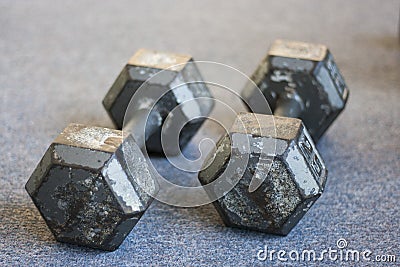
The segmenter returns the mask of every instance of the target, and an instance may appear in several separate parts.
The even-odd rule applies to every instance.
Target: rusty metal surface
[[[26,189],[53,234],[58,241],[111,251],[119,247],[122,242],[139,220],[143,213],[151,203],[152,199],[148,194],[141,189],[139,181],[147,180],[147,184],[154,184],[150,191],[155,191],[156,189],[152,176],[148,170],[143,154],[130,135],[123,140],[121,131],[98,127],[92,127],[76,124],[70,124],[56,139],[49,147],[39,164],[26,184]],[[138,173],[131,173],[127,171],[122,151],[131,151],[127,155],[131,157],[133,168],[139,169]]]

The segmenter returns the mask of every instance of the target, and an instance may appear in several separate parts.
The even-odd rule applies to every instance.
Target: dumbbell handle
[[[279,97],[276,103],[276,107],[274,111],[274,115],[284,117],[299,118],[303,110],[303,106],[301,100],[298,99],[292,95],[285,95]]]
[[[159,119],[159,114],[155,112],[151,112],[147,109],[138,109],[129,117],[129,121],[124,123],[123,131],[127,131],[132,135],[136,142],[143,151],[144,146],[145,148],[146,137],[153,135],[160,127],[156,123]]]
[[[150,112],[149,109],[144,108],[134,111],[134,113],[125,119],[123,130],[131,134],[142,151],[144,151],[146,147],[146,143],[150,137],[157,133],[158,131],[162,131],[164,121],[161,114],[159,112],[155,111]],[[164,135],[164,139],[161,144],[163,151],[167,155],[175,156],[179,154],[180,150],[179,139],[177,140],[173,139],[179,135],[179,131],[177,134],[170,134]],[[171,124],[174,125],[173,120],[179,120],[180,117],[177,115],[169,119]]]

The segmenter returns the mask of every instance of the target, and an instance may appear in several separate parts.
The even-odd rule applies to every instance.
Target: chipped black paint
[[[283,52],[279,55],[275,55],[268,54],[259,66],[252,76],[268,102],[273,113],[280,116],[296,117],[301,119],[316,143],[344,108],[349,95],[347,87],[330,51],[327,48],[325,56],[319,59],[301,57],[293,58],[293,55],[287,55]],[[287,41],[278,41],[284,44],[291,44],[293,49],[297,46],[299,50],[305,44]],[[247,92],[242,95],[247,101],[252,102],[252,92]],[[254,89],[250,87],[246,89]]]
[[[324,163],[320,161],[321,171],[316,173],[309,161],[310,153],[316,157],[317,153],[311,140],[308,140],[310,146],[307,155],[302,153],[299,146],[304,139],[305,129],[298,119],[275,117],[276,131],[265,139],[264,146],[269,138],[275,138],[277,150],[273,151],[266,151],[270,155],[255,153],[260,149],[254,145],[260,145],[260,137],[255,127],[255,123],[261,123],[260,127],[270,130],[269,120],[262,120],[272,116],[255,114],[240,114],[231,129],[230,134],[221,138],[217,145],[217,149],[214,155],[209,157],[215,160],[199,173],[199,179],[202,185],[210,184],[222,176],[229,163],[236,158],[248,157],[247,166],[237,166],[238,170],[244,167],[244,171],[238,182],[231,191],[227,192],[213,203],[224,222],[227,226],[281,235],[287,235],[291,230],[301,219],[322,193],[326,178],[326,169]],[[238,143],[234,144],[232,136],[237,135],[244,135],[249,139],[250,146],[247,152],[234,147],[246,147]],[[255,191],[250,192],[249,187],[255,176],[263,181]],[[241,131],[234,127],[244,121],[248,128]],[[212,198],[216,195],[210,188],[207,192]],[[297,150],[295,158],[291,157],[292,152]],[[237,138],[234,140],[246,140]],[[259,142],[252,142],[252,139]],[[302,165],[297,162],[292,161],[299,161]]]
[[[124,119],[129,118],[130,114],[126,117],[126,113],[130,113],[140,106],[140,109],[149,109],[153,114],[149,117],[159,117],[161,122],[155,122],[149,119],[146,123],[146,131],[145,135],[146,147],[148,152],[175,154],[180,150],[172,151],[164,151],[161,142],[161,129],[168,115],[174,109],[174,116],[178,125],[182,122],[187,121],[180,134],[179,139],[179,147],[182,149],[201,126],[205,120],[205,118],[211,111],[213,107],[213,102],[197,101],[196,99],[200,97],[213,98],[205,83],[201,83],[202,79],[201,75],[191,57],[173,54],[156,52],[148,50],[140,50],[132,57],[136,60],[131,60],[124,68],[104,98],[103,104],[113,122],[119,130],[124,126]],[[140,87],[147,94],[142,94],[143,101],[129,104],[131,100]],[[193,108],[193,106],[201,112],[192,117],[184,112],[184,107],[189,108]],[[173,63],[176,58],[183,66],[172,69],[167,69],[177,63]],[[188,98],[182,100],[176,92],[186,90],[183,94]],[[168,127],[163,128],[164,133],[168,133]],[[183,84],[187,84],[181,88],[176,86]],[[194,100],[186,104],[187,100]],[[170,61],[169,65],[164,63]]]
[[[83,126],[71,125],[64,130],[62,138],[58,137],[57,142],[52,144],[46,152],[38,166],[26,184],[26,189],[53,234],[58,241],[85,246],[93,248],[112,251],[118,248],[135,225],[153,199],[143,190],[133,190],[128,194],[137,194],[137,199],[140,203],[132,203],[132,198],[123,207],[119,201],[127,199],[122,192],[118,192],[110,181],[103,176],[103,171],[108,168],[110,160],[119,160],[114,155],[118,152],[118,157],[121,162],[121,147],[126,146],[130,147],[134,145],[134,139],[129,137],[124,140],[114,137],[114,153],[110,152],[111,147],[105,143],[105,151],[91,149],[74,144],[70,137],[74,136],[81,140],[93,141],[91,134],[96,135],[96,131],[101,133],[103,128],[89,127],[91,133],[84,136],[79,131]],[[113,183],[126,179],[126,183],[137,186],[135,179],[131,174],[122,175],[111,171]],[[123,208],[129,205],[140,208],[128,211]],[[140,154],[139,148],[130,150]],[[152,178],[149,176],[143,175],[143,177]],[[63,140],[69,144],[63,144]],[[95,163],[94,167],[89,165]],[[87,156],[94,157],[89,159]]]

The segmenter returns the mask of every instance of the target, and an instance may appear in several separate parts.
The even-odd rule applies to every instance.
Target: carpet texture
[[[319,252],[330,247],[337,248],[337,241],[341,238],[345,239],[349,249],[370,250],[374,261],[376,255],[396,255],[397,266],[400,261],[400,207],[400,52],[398,35],[400,2],[395,0],[335,1],[303,0],[261,1],[154,1],[22,1],[0,0],[0,247],[0,265],[130,266],[152,265],[169,266],[198,265],[211,266],[241,266],[282,264],[278,259],[259,261],[257,253],[266,246],[271,250],[299,251],[313,249]],[[195,208],[176,208],[155,201],[119,249],[112,254],[56,242],[25,191],[24,185],[53,138],[70,122],[76,122],[108,127],[112,124],[101,104],[102,99],[129,57],[140,47],[192,54],[195,59],[221,62],[234,67],[250,75],[266,52],[269,46],[277,38],[323,43],[330,48],[350,90],[350,98],[346,108],[319,143],[318,147],[328,167],[329,175],[325,193],[287,237],[280,237],[225,227],[211,204]],[[288,260],[294,266],[323,265],[376,265],[370,262],[357,263],[334,260],[315,262]],[[161,172],[174,176],[174,171],[163,158],[153,158]],[[213,132],[205,125],[194,141]],[[193,173],[180,178],[195,181],[197,175]],[[188,150],[196,150],[193,141]],[[381,266],[394,266],[396,263],[386,263]]]

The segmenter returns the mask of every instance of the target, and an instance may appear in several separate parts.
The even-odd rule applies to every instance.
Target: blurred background
[[[257,251],[265,245],[278,249],[324,248],[335,245],[337,239],[343,237],[355,248],[366,247],[377,253],[384,251],[398,253],[399,249],[400,151],[400,73],[399,14],[400,0],[330,1],[308,0],[256,1],[154,1],[22,1],[0,0],[0,252],[0,264],[54,264],[139,265],[143,264],[178,265],[202,264],[248,265],[259,264],[256,257]],[[271,43],[277,38],[322,43],[330,48],[350,90],[348,106],[317,145],[330,170],[326,193],[288,237],[278,237],[257,233],[225,228],[212,205],[191,209],[179,209],[155,202],[118,251],[107,253],[56,243],[23,188],[25,183],[51,141],[70,121],[107,127],[113,126],[101,104],[102,99],[129,58],[140,48],[190,54],[197,60],[208,60],[224,63],[250,75],[265,55]],[[162,159],[155,159],[161,170],[168,172],[168,164]],[[194,174],[187,179],[196,179]],[[201,134],[208,135],[206,129]]]

